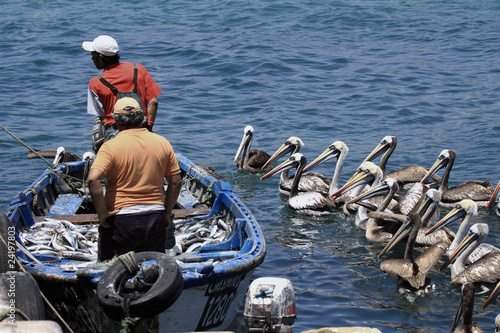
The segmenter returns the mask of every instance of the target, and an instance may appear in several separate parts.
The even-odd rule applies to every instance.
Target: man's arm
[[[165,196],[165,205],[164,203],[165,210],[166,228],[170,227],[172,220],[171,222],[170,216],[175,205],[177,201],[182,185],[182,179],[180,173],[172,176],[167,176],[166,178],[168,182],[167,190]]]
[[[98,216],[100,225],[107,229],[111,226],[106,222],[106,218],[117,213],[117,210],[111,212],[106,208],[105,204],[103,191],[101,183],[104,178],[104,173],[98,169],[92,168],[91,169],[88,176],[88,183],[90,192],[94,205],[96,212]]]
[[[152,125],[154,122],[156,118],[158,106],[158,99],[155,97],[148,101],[148,108],[147,113],[148,125]]]

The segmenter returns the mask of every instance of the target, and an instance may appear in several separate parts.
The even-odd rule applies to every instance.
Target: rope
[[[120,333],[130,333],[132,332],[132,328],[136,326],[137,324],[137,320],[133,318],[130,317],[130,315],[129,306],[131,301],[129,297],[125,297],[127,298],[122,298],[121,305],[120,303],[123,313],[124,313],[124,317],[121,322],[122,326]]]
[[[50,162],[43,157],[36,151],[30,147],[21,140],[16,136],[8,130],[2,125],[0,123],[0,128],[1,128],[5,131],[15,139],[23,145],[40,158],[44,161],[51,167],[55,166],[54,165],[54,164]]]
[[[23,320],[31,321],[31,319],[21,310],[17,308],[15,308],[14,311],[23,318]],[[7,318],[9,313],[12,311],[10,309],[2,312],[0,312],[0,322]]]
[[[132,251],[128,252],[117,257],[121,262],[127,271],[131,274],[135,274],[138,270],[138,264],[135,258],[135,253]]]

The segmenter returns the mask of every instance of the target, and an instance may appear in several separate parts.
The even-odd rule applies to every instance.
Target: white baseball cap
[[[119,51],[119,47],[115,39],[107,35],[100,35],[91,42],[83,42],[82,47],[84,50],[92,52],[93,51],[97,52],[105,56],[112,56],[116,55]]]

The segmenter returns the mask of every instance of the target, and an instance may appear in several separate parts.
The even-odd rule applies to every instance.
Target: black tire
[[[160,273],[158,278],[150,289],[142,295],[139,299],[131,301],[129,305],[129,315],[133,318],[138,317],[145,318],[149,318],[164,311],[173,304],[181,294],[183,287],[183,279],[181,270],[176,261],[171,257],[165,254],[158,252],[142,252],[134,254],[137,263],[155,259],[160,269]],[[121,301],[121,297],[118,293],[122,284],[132,276],[119,260],[105,271],[100,280],[97,287],[97,294],[99,302],[107,316],[115,320],[122,320],[124,317]]]
[[[0,236],[4,239],[5,243],[0,240],[0,273],[5,273],[9,271],[13,271],[19,269],[17,262],[17,249],[14,238],[15,233],[14,228],[11,222],[4,212],[0,212]],[[9,252],[9,247],[11,248]]]
[[[9,300],[9,305],[13,305],[17,309],[27,316],[27,320],[45,320],[45,313],[44,304],[38,284],[31,274],[27,272],[12,271],[7,273],[1,273],[0,276],[1,279]],[[9,313],[8,317],[13,319],[12,316],[15,316],[15,320],[26,320],[21,314],[15,313],[12,309]]]

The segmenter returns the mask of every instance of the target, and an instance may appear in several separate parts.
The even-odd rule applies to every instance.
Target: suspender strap
[[[98,77],[101,82],[109,88],[110,88],[115,95],[122,92],[117,88],[115,87],[103,78],[101,74],[99,74]],[[134,71],[134,78],[133,76],[134,87],[133,92],[137,92],[137,83],[138,69],[135,63],[133,63]]]

